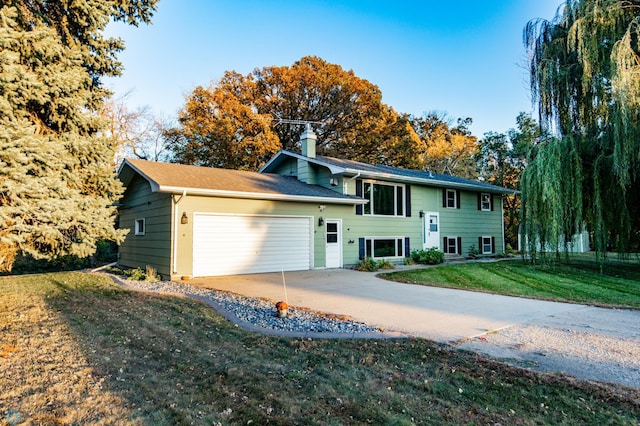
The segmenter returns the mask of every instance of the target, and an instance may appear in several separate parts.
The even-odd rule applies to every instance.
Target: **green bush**
[[[480,251],[475,245],[471,245],[468,251],[468,258],[472,259],[476,259],[480,257],[481,253]]]
[[[373,272],[377,271],[378,267],[378,263],[374,260],[371,258],[367,257],[367,258],[361,260],[356,264],[355,269],[359,271],[372,272]]]
[[[378,269],[393,269],[395,268],[395,264],[390,261],[386,259],[380,260],[377,264]]]
[[[124,271],[124,274],[128,279],[138,281],[142,281],[146,279],[146,275],[144,271],[140,268],[135,268],[133,269],[129,269]]]
[[[145,281],[154,282],[159,280],[160,278],[157,274],[156,269],[150,266],[147,266],[145,271],[141,268],[123,269],[116,267],[109,267],[105,269],[106,272],[123,276],[128,280],[141,281]]]
[[[82,258],[74,255],[67,255],[57,256],[51,259],[36,259],[27,253],[19,252],[14,261],[12,268],[12,274],[18,275],[22,274],[55,272],[77,270],[94,267],[111,263],[116,261],[118,248],[116,242],[101,240],[96,243],[96,251],[94,255]]]
[[[403,264],[408,266],[413,265],[416,263],[413,258],[409,257],[405,257],[403,260]]]
[[[443,263],[445,256],[443,252],[438,249],[434,247],[426,250],[423,249],[419,250],[412,250],[410,256],[412,260],[416,263],[423,264],[430,264],[430,265]]]

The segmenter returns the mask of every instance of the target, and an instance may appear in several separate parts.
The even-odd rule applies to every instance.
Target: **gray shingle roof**
[[[149,181],[154,191],[177,193],[181,193],[185,190],[190,193],[214,194],[250,198],[259,198],[260,194],[266,198],[274,198],[285,199],[289,197],[298,199],[307,198],[330,199],[347,203],[357,204],[363,202],[360,198],[344,195],[317,185],[310,185],[303,183],[292,177],[288,177],[275,174],[243,171],[140,160],[126,159],[120,167],[118,175],[126,186],[133,177],[132,171],[137,172]]]
[[[461,187],[480,190],[497,193],[512,193],[516,191],[483,182],[462,178],[456,176],[433,173],[428,171],[423,171],[380,165],[374,165],[355,161],[323,156],[317,156],[313,158],[302,157],[300,154],[282,150],[282,154],[299,158],[304,158],[317,164],[343,169],[343,173],[347,173],[352,174],[360,172],[363,177],[374,177],[382,175],[390,179],[394,179],[402,181],[418,181],[423,184],[429,184],[435,186],[456,188]]]

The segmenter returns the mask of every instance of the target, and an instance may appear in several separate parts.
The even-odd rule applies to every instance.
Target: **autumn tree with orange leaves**
[[[430,112],[419,118],[413,118],[413,126],[423,145],[422,158],[423,168],[437,173],[454,175],[467,178],[477,178],[477,171],[474,156],[478,150],[477,138],[471,134],[467,127],[471,124],[471,118],[457,119],[457,125],[453,126],[453,120],[442,113]]]
[[[318,57],[307,56],[289,66],[273,66],[255,70],[247,76],[228,70],[220,81],[208,88],[200,86],[187,96],[185,105],[179,115],[179,126],[166,132],[176,162],[216,167],[250,170],[257,170],[280,149],[299,151],[299,138],[304,126],[301,122],[310,122],[318,137],[317,154],[373,163],[424,170],[440,158],[448,165],[445,171],[455,172],[464,154],[470,157],[473,153],[457,146],[467,144],[473,138],[463,131],[467,127],[449,128],[445,122],[448,134],[444,141],[431,141],[426,133],[422,134],[416,131],[421,119],[398,113],[392,108],[382,103],[382,94],[377,86],[334,64],[330,64]],[[445,148],[448,143],[454,148]]]

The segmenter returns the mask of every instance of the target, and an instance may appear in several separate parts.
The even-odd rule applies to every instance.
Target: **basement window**
[[[495,239],[490,236],[483,236],[482,238],[481,236],[482,246],[482,254],[491,254],[495,252],[494,249],[494,240]]]
[[[444,250],[445,254],[454,254],[461,255],[461,237],[444,237],[443,241],[444,243]]]
[[[375,237],[365,238],[365,256],[371,258],[379,258],[404,257],[404,237],[397,237],[393,238],[383,237],[379,238]]]

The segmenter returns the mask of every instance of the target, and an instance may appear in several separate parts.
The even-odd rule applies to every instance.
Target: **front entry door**
[[[341,220],[326,220],[326,232],[325,236],[326,248],[326,268],[338,268],[342,267],[342,249],[341,226]]]
[[[434,247],[440,249],[440,235],[439,212],[426,212],[424,220],[424,234],[423,248],[426,249],[432,248]]]

